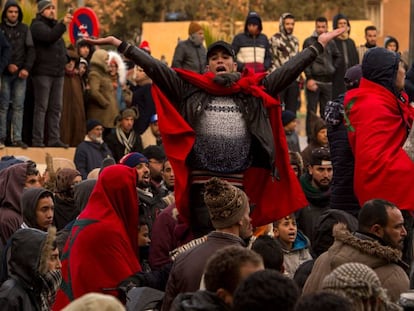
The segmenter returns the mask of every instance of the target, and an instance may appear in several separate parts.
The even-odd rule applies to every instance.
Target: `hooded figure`
[[[406,95],[402,90],[404,85],[405,71],[403,65],[400,61],[400,55],[382,48],[372,48],[365,54],[362,64],[362,77],[358,88],[348,91],[344,99],[345,115],[345,121],[348,131],[348,137],[355,158],[354,185],[355,194],[361,206],[369,199],[380,197],[388,201],[392,202],[402,210],[413,210],[414,194],[412,187],[414,180],[414,164],[402,147],[407,138],[408,130],[413,123],[414,111],[409,105]]]
[[[111,77],[109,73],[108,61],[109,55],[107,51],[101,49],[94,52],[90,62],[90,70],[88,75],[90,88],[90,96],[87,108],[87,119],[95,119],[100,121],[105,128],[115,128],[114,122],[119,112],[118,105],[116,99],[116,94],[113,87]]]
[[[328,143],[327,136],[327,126],[325,121],[320,117],[313,112],[309,112],[310,116],[311,123],[310,128],[310,135],[309,139],[310,139],[308,146],[301,152],[302,159],[303,159],[305,169],[310,162],[312,151],[313,150],[320,147],[327,147]]]
[[[246,68],[251,70],[256,73],[265,72],[271,67],[271,61],[270,44],[266,35],[262,33],[262,21],[259,15],[255,12],[250,12],[247,17],[245,23],[244,32],[238,34],[233,38],[232,46],[237,57],[238,66],[239,72]],[[252,24],[254,29],[252,31]]]
[[[390,36],[386,36],[384,40],[384,47],[389,50],[396,52],[400,51],[399,50],[399,44],[398,40],[394,37]]]
[[[25,185],[26,179],[27,163],[19,163],[5,169],[0,172],[0,230],[1,244],[5,244],[10,236],[19,228],[23,221],[22,210],[20,206],[20,198],[23,192]]]
[[[77,182],[81,181],[81,175],[79,171],[72,169],[68,168],[64,168],[58,170],[56,174],[55,203],[55,208],[54,223],[58,230],[63,229],[67,224],[75,219],[80,213],[80,209],[75,206],[74,197],[74,186]]]
[[[112,165],[105,168],[99,177],[86,207],[81,213],[74,224],[63,254],[64,259],[62,263],[63,284],[62,289],[58,294],[55,309],[59,310],[75,299],[89,292],[99,292],[117,296],[118,292],[114,288],[124,279],[141,270],[137,254],[138,248],[137,238],[138,234],[138,199],[136,190],[137,178],[137,172],[135,168],[130,168],[124,165]]]
[[[11,310],[42,311],[51,310],[55,298],[56,292],[60,285],[61,281],[61,275],[59,258],[57,260],[58,264],[57,268],[50,269],[50,260],[53,252],[56,248],[55,238],[56,236],[56,229],[52,226],[47,233],[33,228],[21,229],[17,231],[12,237],[10,243],[10,258],[8,262],[9,276],[8,280],[4,282],[0,288],[0,303],[2,310]]]
[[[45,197],[49,197],[53,199],[53,194],[49,190],[42,188],[30,188],[24,190],[21,199],[21,207],[23,211],[23,215],[24,223],[21,227],[27,228],[25,227],[40,229],[38,230],[47,231],[39,223],[37,217],[37,206],[40,199]],[[51,222],[53,219],[53,213],[52,216]],[[51,225],[52,223],[48,224]]]

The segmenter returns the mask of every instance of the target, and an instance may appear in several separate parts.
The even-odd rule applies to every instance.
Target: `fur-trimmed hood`
[[[399,265],[403,265],[401,260],[402,252],[389,246],[381,245],[380,241],[375,240],[367,235],[361,233],[351,234],[346,227],[346,225],[340,223],[333,226],[333,235],[335,239],[334,244],[328,251],[332,257],[331,265],[333,269],[347,262],[360,262],[365,264],[374,269],[390,263],[394,263]]]
[[[109,58],[108,60],[108,64],[110,64],[113,60],[117,65],[118,69],[117,70],[119,82],[122,84],[120,85],[124,85],[126,82],[127,71],[125,63],[122,58],[121,55],[116,52],[111,50],[112,51],[108,51]]]
[[[51,253],[56,247],[55,241],[56,237],[56,228],[51,226],[47,233],[33,228],[20,229],[13,234],[11,241],[9,265],[10,277],[14,278],[19,280],[27,286],[32,287],[40,286],[40,275],[45,275],[48,271],[48,259]]]

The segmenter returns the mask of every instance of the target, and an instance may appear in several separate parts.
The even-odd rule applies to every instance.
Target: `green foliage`
[[[22,22],[30,26],[31,23],[33,18],[35,18],[37,10],[37,5],[35,4],[30,3],[29,1],[25,1],[24,3],[20,5],[23,13],[23,20]]]

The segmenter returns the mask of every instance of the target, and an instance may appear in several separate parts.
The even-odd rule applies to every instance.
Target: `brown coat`
[[[384,288],[388,290],[388,293],[392,301],[398,301],[401,293],[409,290],[409,280],[407,275],[401,265],[405,265],[401,261],[401,251],[387,246],[383,246],[377,241],[367,236],[358,233],[354,235],[347,230],[344,224],[336,224],[333,230],[335,241],[331,247],[317,259],[310,275],[303,289],[303,294],[308,294],[322,289],[322,282],[326,275],[339,266],[345,263],[356,262],[365,264],[373,269],[377,274]]]
[[[119,112],[116,96],[112,83],[111,78],[107,70],[107,66],[106,61],[109,54],[104,50],[97,50],[91,58],[90,71],[88,76],[90,89],[89,98],[87,105],[87,118],[99,120],[105,128],[115,128],[115,120]]]

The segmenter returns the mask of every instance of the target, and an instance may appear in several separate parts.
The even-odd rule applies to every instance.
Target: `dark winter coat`
[[[6,2],[6,3],[2,14],[0,28],[9,41],[11,48],[11,55],[10,59],[9,64],[16,64],[19,70],[24,69],[30,71],[33,65],[35,58],[35,52],[34,45],[31,32],[26,24],[22,24],[23,14],[21,7],[14,0],[10,0]],[[13,26],[7,23],[6,13],[9,7],[18,7],[19,16],[18,14],[18,23]],[[4,73],[9,74],[8,70],[5,70]]]
[[[174,301],[171,310],[178,311],[229,311],[232,309],[227,305],[225,304],[223,300],[219,298],[216,294],[205,290],[199,290],[193,293],[187,293],[179,294]]]
[[[101,144],[94,142],[85,140],[78,145],[75,152],[74,158],[74,162],[78,171],[82,174],[82,179],[86,179],[89,172],[96,168],[100,168],[104,159],[112,156],[112,154],[105,142]]]
[[[36,52],[36,58],[32,70],[32,75],[39,76],[64,77],[64,67],[68,60],[65,43],[62,37],[66,30],[66,27],[63,23],[56,20],[52,20],[42,16],[38,13],[32,21],[30,28],[31,31]]]

